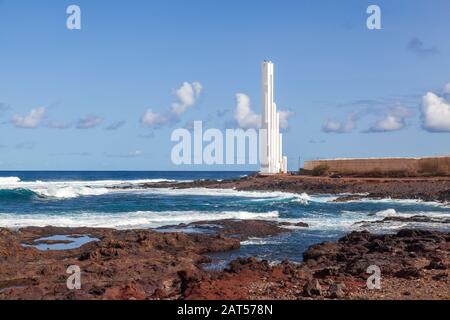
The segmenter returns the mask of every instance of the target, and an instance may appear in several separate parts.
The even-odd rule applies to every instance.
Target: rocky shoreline
[[[368,178],[346,177],[320,177],[300,175],[279,175],[269,176],[254,175],[238,179],[221,181],[209,180],[201,180],[189,182],[171,182],[149,183],[143,184],[139,187],[146,188],[214,188],[235,189],[244,191],[279,191],[296,193],[319,194],[349,194],[349,196],[343,196],[336,201],[345,201],[356,200],[362,198],[371,198],[378,199],[382,198],[405,199],[419,199],[425,201],[429,201],[450,202],[450,177],[429,177],[407,178]]]
[[[238,259],[231,262],[224,271],[207,271],[202,266],[210,261],[209,253],[235,250],[240,247],[240,242],[251,237],[267,237],[291,231],[285,225],[271,221],[249,220],[200,221],[190,225],[171,226],[181,231],[185,228],[199,228],[206,232],[166,232],[162,230],[121,230],[86,228],[29,227],[18,230],[0,229],[0,299],[253,299],[450,299],[449,269],[450,265],[450,234],[436,231],[402,230],[394,235],[376,235],[365,232],[352,232],[336,242],[327,242],[311,246],[303,255],[303,263],[294,263],[287,261],[274,265],[254,258]],[[57,244],[59,240],[41,240],[54,235],[77,237],[88,237],[96,240],[70,250],[38,250],[34,245],[40,243]],[[66,285],[67,267],[75,265],[81,269],[81,290],[69,290]],[[381,271],[381,288],[372,290],[367,288],[368,270],[369,266],[378,266]],[[300,227],[308,228],[304,223]],[[62,245],[68,240],[61,240]]]
[[[221,220],[217,221],[204,221],[146,230],[123,230],[92,228],[27,227],[18,230],[0,229],[0,299],[242,299],[246,300],[269,299],[450,299],[450,234],[445,232],[407,229],[401,230],[396,234],[375,235],[365,231],[353,232],[335,242],[325,242],[311,246],[303,253],[303,263],[284,262],[276,264],[254,258],[239,258],[230,262],[225,269],[211,270],[203,267],[212,262],[209,254],[238,250],[242,241],[252,238],[264,238],[292,232],[293,228],[308,228],[308,224],[255,220]],[[256,175],[233,180],[219,181],[165,182],[140,184],[139,188],[220,188],[250,191],[277,191],[314,194],[342,194],[336,201],[350,201],[362,198],[377,198],[418,199],[429,201],[450,202],[450,177],[414,178],[344,178],[280,175],[267,177]],[[429,222],[448,225],[448,219],[416,215],[411,217],[386,217],[381,220],[358,222],[360,230],[375,224],[389,223],[393,221],[423,223]],[[80,290],[68,290],[67,283],[69,266],[78,266],[82,273]],[[381,284],[379,289],[367,288],[372,271],[379,267]]]

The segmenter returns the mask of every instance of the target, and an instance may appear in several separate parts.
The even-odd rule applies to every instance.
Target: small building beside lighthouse
[[[261,77],[262,87],[262,94],[261,98],[262,102],[261,127],[260,140],[260,152],[261,168],[260,173],[268,175],[282,173],[287,173],[287,157],[282,155],[283,148],[283,137],[280,131],[280,116],[275,102],[274,101],[274,64],[270,61],[263,61],[262,66],[262,73]]]

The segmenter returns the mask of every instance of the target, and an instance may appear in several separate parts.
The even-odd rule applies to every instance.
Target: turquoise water
[[[243,243],[239,251],[216,256],[224,259],[231,256],[254,255],[271,260],[281,260],[285,258],[300,261],[302,252],[311,244],[327,240],[333,240],[350,231],[366,229],[375,232],[391,232],[406,227],[448,230],[448,225],[440,223],[413,224],[395,222],[381,224],[363,225],[358,222],[380,220],[388,216],[405,216],[421,215],[439,218],[450,217],[450,206],[437,203],[429,203],[412,200],[366,200],[344,203],[331,202],[337,195],[313,195],[276,192],[241,192],[233,190],[212,190],[199,188],[182,190],[164,189],[143,189],[138,186],[143,182],[168,181],[185,181],[197,179],[220,179],[237,178],[252,173],[248,172],[0,172],[0,227],[18,228],[26,226],[107,227],[120,229],[135,228],[151,228],[205,220],[230,219],[261,219],[294,222],[302,221],[310,224],[309,228],[294,228],[292,233],[277,237],[262,239],[251,239]]]

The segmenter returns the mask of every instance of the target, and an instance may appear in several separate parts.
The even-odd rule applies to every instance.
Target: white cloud
[[[261,115],[255,113],[251,106],[251,102],[249,97],[245,94],[241,93],[236,93],[236,107],[234,113],[234,118],[239,127],[243,129],[255,128],[256,129],[260,128],[261,124]],[[284,129],[288,127],[288,119],[294,114],[289,111],[279,111],[280,123],[280,128]]]
[[[171,112],[176,115],[179,116],[187,110],[187,109],[195,104],[201,93],[203,88],[199,82],[188,83],[190,82],[184,82],[180,88],[175,91],[175,94],[178,100],[178,102],[172,104]]]
[[[246,95],[242,93],[236,93],[236,100],[237,102],[234,117],[236,121],[240,128],[244,129],[255,128],[259,128],[261,124],[261,116],[255,113],[251,108],[250,102],[250,98]]]
[[[422,117],[423,121],[422,125],[425,130],[432,132],[450,132],[450,103],[444,99],[429,91],[422,99]]]
[[[325,121],[322,126],[322,130],[326,133],[337,133],[341,134],[346,133],[351,133],[355,127],[354,119],[351,116],[346,122],[342,122],[333,120],[329,120],[331,119]]]
[[[37,128],[45,115],[46,111],[47,110],[43,107],[39,107],[41,108],[32,109],[28,114],[24,116],[16,115],[13,117],[12,122],[16,127],[21,128]]]
[[[294,113],[290,111],[279,111],[280,124],[280,128],[286,129],[288,126],[288,120],[292,115],[293,117]]]
[[[412,116],[413,112],[408,108],[401,106],[394,106],[396,107],[389,108],[384,118],[378,121],[367,130],[367,132],[388,132],[397,131],[403,129],[406,125],[406,119]]]
[[[405,127],[405,123],[401,119],[391,115],[387,115],[384,119],[377,121],[369,130],[369,131],[374,132],[382,132],[397,131]]]
[[[155,112],[151,109],[148,109],[144,115],[141,119],[141,124],[145,126],[152,127],[157,127],[166,124],[169,120],[167,117]]]
[[[197,101],[203,89],[202,85],[198,82],[183,82],[180,88],[174,91],[175,97],[176,95],[178,101],[172,104],[171,108],[163,113],[158,113],[149,108],[141,119],[141,124],[145,126],[157,128],[170,123],[174,123],[179,121],[179,118],[188,108],[193,106]]]
[[[79,120],[77,124],[77,129],[89,129],[94,128],[101,124],[102,120],[101,118],[93,115],[89,115]]]
[[[450,83],[447,83],[444,87],[444,93],[449,94],[450,94]]]

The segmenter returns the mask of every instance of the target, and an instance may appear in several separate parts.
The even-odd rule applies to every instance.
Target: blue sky
[[[302,160],[329,157],[403,156],[450,154],[450,42],[447,37],[450,26],[450,1],[307,1],[237,0],[217,1],[199,0],[105,1],[101,0],[45,1],[2,0],[0,6],[0,170],[141,170],[258,169],[254,166],[174,166],[169,159],[174,143],[169,140],[174,128],[188,127],[193,120],[204,120],[206,127],[225,128],[238,126],[235,116],[237,93],[249,96],[253,111],[260,113],[260,63],[264,58],[275,62],[275,99],[279,108],[291,112],[283,138],[290,169],[297,169],[299,156]],[[68,30],[66,9],[72,3],[82,8],[82,30]],[[382,30],[367,30],[367,8],[371,3],[381,7]],[[173,103],[184,109],[175,118],[168,120]],[[177,91],[184,84],[192,90],[188,97]],[[196,95],[195,84],[201,88]]]

